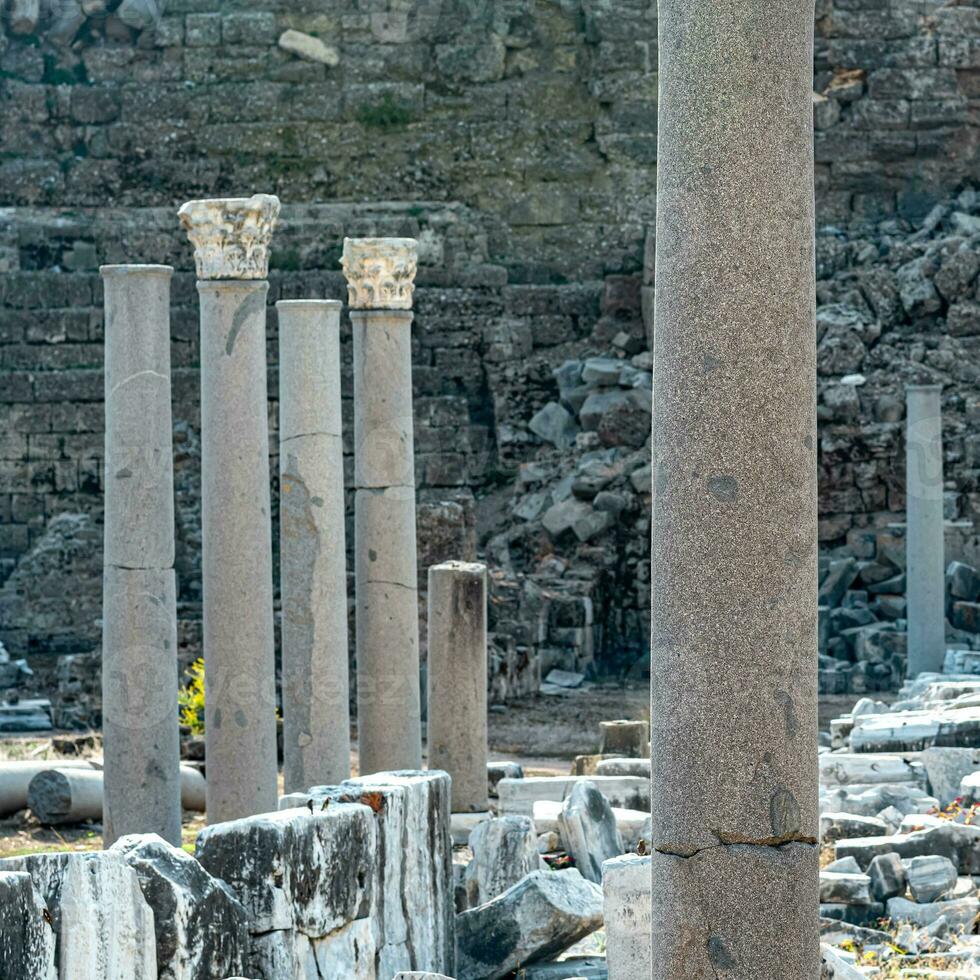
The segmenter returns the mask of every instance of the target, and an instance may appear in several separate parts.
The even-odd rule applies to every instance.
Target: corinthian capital
[[[417,265],[417,240],[407,238],[370,238],[356,239],[344,238],[342,268],[348,284],[349,307],[353,309],[411,309]]]
[[[229,279],[246,280],[267,278],[270,239],[280,210],[280,200],[274,195],[256,194],[248,198],[198,200],[185,203],[177,214],[194,248],[197,277],[202,280]]]

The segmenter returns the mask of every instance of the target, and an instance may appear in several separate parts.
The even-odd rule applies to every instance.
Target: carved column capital
[[[256,194],[248,198],[197,200],[185,203],[177,214],[194,248],[197,277],[202,280],[229,279],[246,280],[267,278],[270,240],[280,209],[279,199],[275,195]]]
[[[417,268],[418,241],[408,238],[366,238],[358,239],[344,238],[342,268],[348,284],[348,301],[350,309],[411,309]]]

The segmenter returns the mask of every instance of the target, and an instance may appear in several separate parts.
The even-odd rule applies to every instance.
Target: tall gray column
[[[178,690],[170,360],[170,284],[173,269],[168,266],[102,266],[105,298],[105,494],[102,685],[104,753],[104,846],[129,833],[156,833],[172,844],[180,845],[181,821],[177,695]]]
[[[489,809],[487,777],[487,594],[486,565],[451,561],[430,567],[428,571],[428,717],[427,740],[429,769],[446,770],[452,778],[451,809],[453,813],[485,812]]]
[[[278,198],[257,194],[251,198],[188,202],[179,210],[180,218],[195,249],[201,317],[201,415],[202,439],[203,621],[208,822],[214,823],[277,809],[277,773],[269,455],[265,332],[268,246],[279,209]]]
[[[284,780],[286,793],[344,781],[350,774],[347,589],[339,321],[342,303],[331,300],[294,300],[278,302],[279,338],[280,567],[281,573]]]
[[[908,677],[914,677],[921,672],[942,670],[945,654],[945,582],[943,493],[944,487],[941,412],[941,385],[907,386],[907,430],[906,435],[907,561]]]
[[[811,100],[813,0],[659,0],[659,136],[653,420],[652,635],[651,670],[653,977],[662,980],[817,978],[820,972],[818,924],[816,465],[814,224]]]
[[[421,741],[414,461],[411,366],[411,309],[418,243],[412,239],[345,239],[342,265],[347,279],[353,331],[354,381],[356,647],[359,767],[362,774],[389,770],[422,768]]]

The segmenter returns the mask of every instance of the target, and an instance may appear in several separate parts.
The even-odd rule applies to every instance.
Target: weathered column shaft
[[[944,487],[940,384],[907,387],[907,430],[906,437],[907,469],[906,492],[908,660],[907,671],[909,678],[926,671],[941,672],[945,655],[945,584],[943,495]]]
[[[105,300],[105,481],[102,690],[105,773],[104,837],[106,846],[129,833],[155,833],[177,846],[181,838],[177,695],[178,683],[174,557],[174,518],[170,365],[170,285],[172,270],[169,266],[103,266]]]
[[[422,764],[419,674],[418,612],[411,360],[411,313],[416,243],[407,239],[345,239],[343,264],[348,283],[353,333],[354,383],[356,643],[359,763],[361,773],[401,769],[420,769]]]
[[[653,445],[651,720],[653,844],[653,977],[658,980],[699,980],[714,975],[759,980],[819,977],[816,729],[817,602],[814,222],[811,100],[813,0],[659,0],[660,69]]]
[[[350,733],[348,663],[348,624],[343,453],[342,438],[339,319],[342,303],[328,300],[298,300],[278,302],[279,330],[280,557],[281,569],[283,731],[285,792],[303,791],[314,785],[337,784],[350,776]]]
[[[202,522],[203,635],[205,662],[205,707],[208,822],[217,823],[277,808],[277,757],[266,353],[267,246],[280,205],[276,198],[258,194],[252,198],[191,202],[181,208],[181,218],[196,249],[201,325]]]
[[[452,561],[430,567],[428,571],[428,768],[446,770],[452,778],[451,805],[453,813],[488,811],[487,756],[487,585],[485,565]]]

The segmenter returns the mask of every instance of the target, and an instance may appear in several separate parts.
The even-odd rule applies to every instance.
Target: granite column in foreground
[[[819,978],[817,804],[817,563],[814,227],[812,124],[813,0],[659,0],[660,70],[653,427],[651,722],[652,782],[652,973],[655,980]]]
[[[354,384],[356,645],[359,765],[362,775],[389,770],[422,768],[421,740],[411,340],[412,306],[417,247],[415,239],[345,239],[343,258],[353,330]]]
[[[445,770],[452,777],[451,808],[453,813],[485,812],[489,809],[487,775],[487,572],[484,564],[451,561],[430,567],[428,571],[428,718],[427,739],[429,768]]]
[[[180,210],[181,220],[195,249],[201,317],[201,423],[202,427],[203,633],[206,687],[207,818],[210,824],[277,809],[277,765],[266,355],[266,311],[268,246],[279,209],[278,198],[258,194],[251,198],[188,202]]]
[[[906,511],[908,656],[907,673],[911,679],[922,672],[942,672],[945,654],[945,585],[943,493],[944,489],[940,385],[907,386],[906,479]]]
[[[104,782],[103,818],[105,847],[124,835],[155,833],[178,847],[181,839],[181,820],[177,702],[178,681],[174,557],[174,497],[172,451],[170,349],[170,266],[115,265],[101,267],[105,297],[105,485],[102,685],[103,697]]]
[[[294,300],[278,302],[279,338],[280,567],[281,571],[284,785],[287,793],[344,781],[350,774],[347,590],[339,322],[342,303],[331,300]]]

